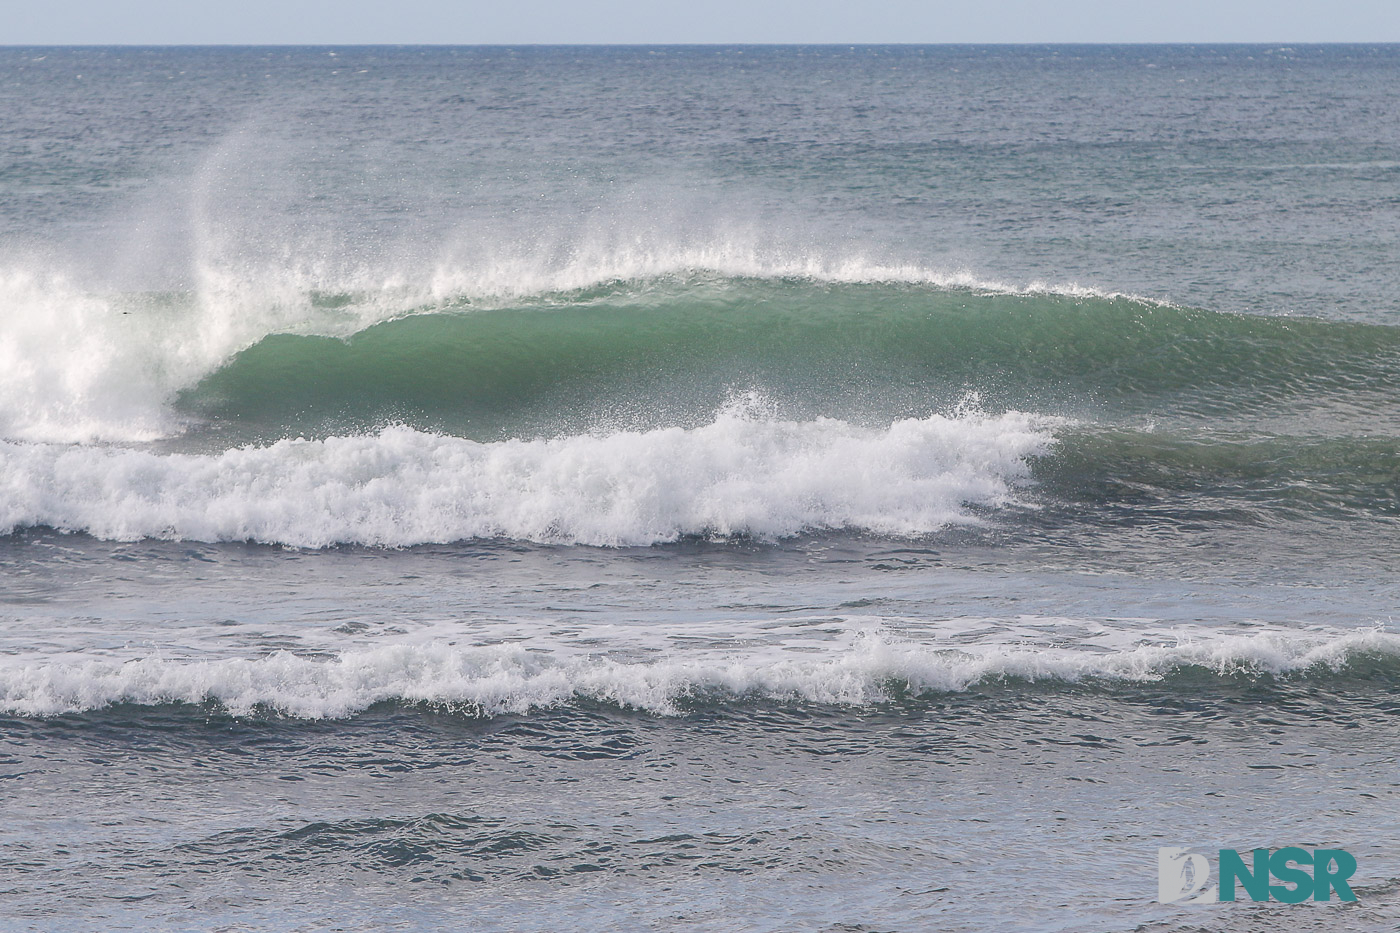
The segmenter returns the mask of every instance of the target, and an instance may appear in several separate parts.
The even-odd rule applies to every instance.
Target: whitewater
[[[933,695],[1007,683],[1154,682],[1193,671],[1217,677],[1260,675],[1334,676],[1369,659],[1393,669],[1400,658],[1400,636],[1378,630],[1358,633],[1298,633],[1282,631],[1233,636],[1176,634],[1176,643],[1125,648],[1114,651],[1000,645],[941,647],[883,635],[878,628],[856,628],[814,650],[781,645],[762,652],[709,651],[649,663],[567,653],[561,657],[513,646],[458,648],[441,642],[348,650],[329,658],[307,658],[284,651],[259,658],[198,661],[141,656],[124,660],[56,656],[22,664],[0,663],[0,708],[17,715],[42,716],[97,710],[113,704],[206,706],[242,716],[270,713],[308,719],[347,718],[382,703],[421,704],[471,716],[522,714],[584,700],[678,716],[699,702],[801,702],[870,708]]]

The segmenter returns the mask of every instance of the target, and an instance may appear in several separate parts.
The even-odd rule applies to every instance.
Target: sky
[[[1238,42],[1400,42],[1400,2],[1391,0],[959,0],[575,0],[193,0],[0,0],[0,45],[65,44],[531,44],[813,43]]]

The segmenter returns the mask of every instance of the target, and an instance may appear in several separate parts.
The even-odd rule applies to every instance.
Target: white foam
[[[586,698],[673,715],[686,697],[757,698],[862,706],[890,699],[892,685],[916,695],[958,691],[1007,677],[1032,681],[1153,681],[1185,666],[1197,666],[1222,675],[1336,670],[1360,653],[1400,656],[1400,635],[1372,632],[1238,635],[1168,646],[1141,647],[1115,652],[995,645],[952,648],[895,640],[872,631],[821,652],[698,653],[649,662],[626,662],[602,656],[560,657],[514,645],[459,647],[441,644],[403,645],[349,651],[325,660],[280,653],[262,657],[196,661],[150,657],[131,660],[11,657],[0,659],[0,710],[17,715],[40,716],[98,709],[113,703],[157,704],[215,702],[241,716],[266,707],[303,719],[347,717],[383,701],[425,702],[467,709],[479,715],[522,713]]]
[[[162,415],[163,391],[147,374],[161,365],[160,348],[150,342],[151,335],[119,334],[122,313],[111,301],[70,288],[64,281],[16,273],[0,276],[0,436],[38,440],[81,440],[102,435],[136,439],[155,437],[170,429]]]
[[[393,426],[374,435],[291,440],[208,455],[163,455],[127,449],[0,442],[0,531],[43,525],[122,541],[146,537],[208,541],[253,541],[313,548],[344,542],[388,547],[495,537],[543,542],[600,545],[647,545],[691,535],[782,537],[815,528],[865,529],[890,535],[918,535],[973,518],[968,505],[1003,506],[1028,474],[1027,458],[1048,451],[1057,420],[1015,412],[994,416],[970,412],[898,421],[885,428],[866,428],[829,418],[797,423],[766,415],[760,399],[734,401],[704,427],[481,443]]]
[[[169,407],[175,393],[198,382],[238,352],[271,333],[320,333],[345,336],[373,322],[384,313],[382,307],[361,313],[313,311],[310,294],[294,287],[220,291],[212,277],[196,296],[122,295],[87,291],[60,276],[0,272],[0,437],[41,442],[148,441],[178,432],[186,425]]]

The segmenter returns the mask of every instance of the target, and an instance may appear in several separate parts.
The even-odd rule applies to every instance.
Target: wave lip
[[[1004,506],[1030,474],[1027,459],[1050,449],[1055,419],[1015,412],[994,416],[968,412],[897,421],[883,429],[859,427],[840,420],[782,421],[764,412],[762,400],[752,396],[734,401],[703,427],[483,443],[391,426],[374,435],[286,440],[264,447],[243,447],[212,455],[161,455],[135,450],[0,443],[0,530],[43,525],[120,541],[150,538],[210,541],[250,541],[314,548],[338,544],[405,546],[483,538],[610,546],[649,545],[694,535],[777,538],[817,529],[854,529],[907,537],[977,520],[967,506]]]
[[[188,661],[147,658],[128,661],[51,659],[40,663],[13,658],[0,663],[0,711],[21,716],[45,716],[94,710],[118,703],[149,705],[216,703],[236,716],[268,709],[302,719],[344,718],[386,701],[442,705],[484,716],[521,713],[587,699],[671,715],[681,711],[686,699],[764,699],[866,707],[895,698],[964,691],[977,685],[1009,680],[1062,682],[1154,682],[1181,670],[1197,669],[1217,675],[1284,675],[1335,672],[1364,657],[1400,661],[1400,635],[1373,630],[1340,634],[1287,635],[1278,633],[1231,636],[1170,646],[1146,646],[1117,651],[999,645],[948,647],[897,641],[872,630],[821,655],[782,656],[782,652],[743,656],[715,654],[637,663],[596,656],[558,659],[515,645],[463,648],[440,644],[349,650],[329,660],[314,660],[283,652],[259,658]]]

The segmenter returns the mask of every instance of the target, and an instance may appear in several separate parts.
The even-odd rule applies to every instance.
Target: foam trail
[[[283,652],[259,658],[193,661],[146,658],[127,660],[10,657],[0,661],[0,711],[29,717],[95,710],[114,703],[149,705],[215,702],[237,716],[268,708],[299,718],[343,718],[385,701],[422,702],[466,709],[478,715],[521,713],[584,699],[674,715],[687,698],[723,700],[763,699],[863,706],[890,700],[893,690],[919,695],[964,691],[973,686],[1008,679],[1073,683],[1085,681],[1150,682],[1192,667],[1218,676],[1334,673],[1360,657],[1400,658],[1400,636],[1375,630],[1338,634],[1228,636],[1203,642],[1111,652],[999,646],[949,648],[897,641],[872,631],[822,654],[715,654],[632,664],[596,655],[561,659],[516,645],[463,648],[440,644],[350,650],[324,661]]]
[[[972,518],[967,505],[1002,506],[1028,474],[1027,458],[1048,451],[1056,420],[1022,413],[934,415],[872,430],[827,417],[800,423],[765,416],[760,399],[746,398],[730,404],[704,427],[482,443],[391,426],[375,435],[285,441],[210,455],[164,455],[121,449],[0,443],[0,531],[42,525],[119,540],[144,538],[263,542],[315,548],[344,542],[392,547],[490,537],[589,545],[648,545],[690,535],[781,537],[819,528],[865,529],[891,535],[917,535]]]

